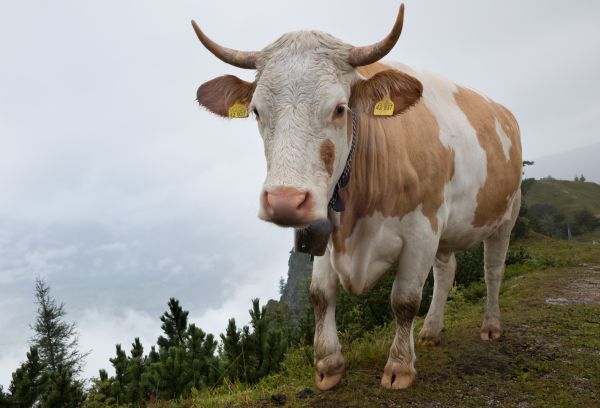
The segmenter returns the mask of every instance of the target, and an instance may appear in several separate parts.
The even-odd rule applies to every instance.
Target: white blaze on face
[[[288,33],[263,51],[258,65],[257,82],[250,107],[258,112],[258,128],[263,139],[267,168],[267,175],[263,187],[263,195],[282,188],[289,188],[308,193],[312,200],[312,211],[307,223],[327,217],[327,206],[335,184],[343,169],[349,152],[349,142],[347,136],[347,116],[351,111],[336,116],[336,107],[341,104],[347,105],[350,95],[350,85],[357,74],[344,62],[346,46],[328,35],[314,32]],[[262,205],[258,217],[269,220],[265,209]],[[323,160],[324,143],[327,151],[329,160]],[[336,48],[342,48],[338,56]]]

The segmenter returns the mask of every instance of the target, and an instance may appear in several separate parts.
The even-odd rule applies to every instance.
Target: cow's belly
[[[453,252],[467,249],[486,239],[496,231],[501,224],[511,219],[514,201],[518,195],[516,194],[510,198],[505,213],[492,224],[480,227],[473,226],[474,213],[460,211],[465,208],[464,204],[460,202],[448,205],[449,209],[446,222],[440,236],[439,249],[445,252]]]
[[[329,246],[331,265],[338,276],[343,287],[350,293],[358,295],[368,292],[403,254],[403,249],[409,245],[432,255],[437,251],[452,252],[469,248],[493,234],[502,223],[510,219],[515,195],[511,199],[506,212],[494,224],[482,227],[473,227],[473,213],[462,211],[465,206],[459,201],[444,204],[439,214],[441,228],[437,231],[433,231],[430,220],[422,213],[420,207],[400,219],[396,217],[385,217],[379,212],[359,220],[350,236],[346,241],[344,253],[336,252],[331,242]]]
[[[350,293],[358,295],[369,291],[400,257],[405,244],[409,241],[425,249],[429,248],[434,250],[437,246],[439,237],[432,229],[429,219],[422,214],[420,207],[400,219],[396,217],[385,217],[379,212],[359,220],[356,225],[351,236],[346,241],[346,250],[342,253],[337,253],[330,242],[329,248],[332,267],[337,274],[343,287]]]
[[[489,236],[495,231],[495,228],[487,226],[485,227],[451,228],[445,231],[440,238],[439,249],[442,252],[452,252],[464,250],[472,247],[482,241]]]

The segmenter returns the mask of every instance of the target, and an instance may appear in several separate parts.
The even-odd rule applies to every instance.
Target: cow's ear
[[[353,84],[351,91],[350,100],[349,104],[352,110],[366,114],[381,116],[393,116],[401,113],[415,104],[422,97],[423,87],[420,81],[413,77],[397,70],[384,70],[367,79],[360,80]],[[388,101],[394,102],[393,104],[385,103]]]
[[[255,82],[250,83],[242,80],[232,75],[225,75],[216,78],[205,83],[200,86],[197,91],[197,100],[199,104],[215,114],[228,118],[248,117],[248,105],[249,105],[256,86]]]

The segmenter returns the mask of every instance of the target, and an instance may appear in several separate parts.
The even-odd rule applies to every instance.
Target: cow
[[[255,81],[248,82],[231,75],[221,76],[199,86],[196,100],[206,109],[222,117],[245,117],[252,111],[264,143],[267,172],[260,196],[259,218],[284,227],[300,229],[331,218],[332,231],[322,255],[315,258],[309,292],[315,315],[314,357],[316,387],[324,391],[337,385],[346,370],[335,323],[336,293],[339,284],[352,295],[368,292],[393,265],[397,265],[390,300],[396,323],[395,337],[380,382],[387,389],[405,389],[416,379],[413,322],[420,305],[423,285],[432,267],[434,276],[433,299],[418,338],[423,344],[438,345],[443,325],[444,305],[454,280],[456,264],[454,253],[483,242],[487,303],[480,334],[482,341],[497,340],[502,334],[498,299],[510,234],[520,209],[521,150],[519,125],[509,110],[480,93],[430,72],[391,62],[381,62],[400,38],[404,16],[403,3],[390,33],[382,40],[370,46],[352,46],[322,31],[288,32],[260,51],[247,52],[226,48],[209,39],[193,20],[192,25],[203,46],[222,61],[237,67],[256,70]]]

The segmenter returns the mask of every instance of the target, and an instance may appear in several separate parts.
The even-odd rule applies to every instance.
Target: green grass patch
[[[545,179],[536,180],[527,191],[525,198],[526,204],[530,207],[536,204],[551,204],[567,216],[571,216],[578,210],[582,208],[587,208],[595,214],[600,214],[600,185],[592,182],[577,182],[544,178]]]
[[[533,234],[529,239],[517,241],[510,246],[513,248],[522,247],[526,249],[533,258],[531,262],[536,269],[542,269],[553,266],[577,266],[586,263],[590,263],[597,262],[600,257],[600,245],[589,242],[570,241],[554,239],[538,234]]]

